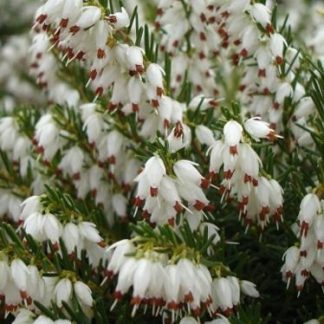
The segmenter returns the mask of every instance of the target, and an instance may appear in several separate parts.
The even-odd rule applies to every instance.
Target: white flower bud
[[[7,284],[9,277],[10,273],[10,269],[7,262],[3,260],[4,261],[0,261],[0,291],[3,291],[4,288]]]
[[[264,27],[264,28],[271,23],[271,19],[270,10],[264,5],[260,3],[254,3],[250,8],[250,10],[249,10],[254,19]]]
[[[75,176],[79,174],[81,172],[83,164],[84,158],[84,154],[82,150],[78,147],[74,146],[66,152],[58,167],[60,169],[69,173],[70,175]]]
[[[237,277],[232,276],[228,276],[227,279],[229,282],[231,287],[232,293],[232,297],[233,305],[238,305],[240,301],[240,283]]]
[[[163,89],[163,79],[164,71],[160,65],[154,63],[150,63],[152,64],[149,64],[146,70],[146,74],[147,82],[152,86],[157,89]]]
[[[219,140],[215,142],[211,148],[209,172],[216,174],[218,174],[219,171],[221,166],[223,163],[223,157],[224,143],[221,141]]]
[[[299,261],[300,255],[300,249],[295,246],[291,246],[293,247],[288,248],[284,254],[283,257],[285,260],[285,267],[286,275],[292,276],[295,273],[297,265]]]
[[[121,194],[114,194],[112,200],[112,205],[114,210],[119,217],[123,218],[127,217],[127,207],[128,201],[125,196],[124,196]]]
[[[191,132],[190,128],[186,125],[179,122],[178,122],[174,128],[171,131],[167,138],[169,151],[173,153],[174,153],[183,148],[186,148],[190,146],[191,142]]]
[[[81,13],[80,17],[75,24],[75,26],[78,26],[79,28],[86,29],[92,26],[99,20],[101,15],[101,9],[95,6],[85,6],[81,8]]]
[[[269,127],[269,123],[262,121],[261,118],[257,117],[253,117],[244,122],[244,126],[246,130],[254,139],[258,141],[261,138],[267,138],[271,140],[275,138],[276,136],[274,130]]]
[[[134,272],[133,283],[133,296],[134,298],[138,298],[141,300],[145,298],[146,292],[149,286],[152,279],[152,263],[151,261],[144,258],[139,260],[136,268]]]
[[[314,262],[310,268],[310,271],[312,275],[319,284],[322,285],[324,284],[324,270],[321,264],[315,263]]]
[[[11,275],[15,283],[15,284],[20,291],[21,293],[25,294],[24,298],[28,296],[26,296],[27,284],[29,275],[29,271],[25,263],[20,259],[14,259],[11,263]]]
[[[166,174],[166,169],[162,160],[159,156],[152,156],[145,164],[145,165],[144,169],[140,175],[136,177],[135,181],[139,181],[139,185],[144,184],[148,185],[148,191],[150,191],[151,196],[156,196],[160,183],[162,179]],[[142,189],[145,189],[145,185],[144,188]]]
[[[138,262],[136,259],[132,258],[128,258],[122,265],[119,272],[118,276],[118,280],[114,295],[117,300],[121,297],[129,290],[133,283],[133,278],[134,272],[137,266]]]
[[[20,217],[21,220],[25,220],[28,216],[35,212],[39,212],[41,207],[40,198],[40,196],[39,196],[33,195],[35,196],[31,196],[24,200],[21,205],[22,209],[22,211]]]
[[[52,214],[48,213],[48,214],[43,215],[43,223],[44,233],[47,238],[53,243],[58,243],[60,237],[62,233],[62,226],[61,224],[56,217]]]
[[[284,102],[285,98],[289,97],[293,94],[293,90],[291,84],[287,82],[285,82],[280,84],[276,92],[275,98],[275,102],[279,104],[281,104]]]
[[[283,36],[277,33],[275,33],[271,35],[270,42],[270,49],[278,64],[281,64],[283,59],[283,55],[284,47],[285,46],[287,45],[286,41]]]
[[[314,103],[311,97],[305,97],[303,98],[302,98],[296,107],[296,109],[294,113],[294,118],[296,119],[300,119],[300,118],[309,116],[314,110]]]
[[[127,60],[128,69],[139,74],[143,73],[144,72],[143,53],[144,53],[142,48],[134,46],[130,46],[127,50],[126,54]]]
[[[79,235],[79,231],[78,226],[72,223],[69,223],[64,226],[62,237],[63,240],[68,253],[72,253],[74,251],[75,247],[78,247],[80,239]]]
[[[30,139],[29,139],[26,137],[19,137],[15,143],[15,145],[13,148],[13,159],[14,161],[18,161],[29,154],[32,146]]]
[[[202,144],[206,144],[208,146],[212,146],[215,142],[214,135],[212,131],[207,127],[203,125],[198,125],[195,129],[195,133],[199,142]]]
[[[232,297],[232,293],[231,286],[229,282],[226,278],[220,278],[218,279],[214,279],[213,284],[212,282],[213,299],[215,306],[216,310],[219,306],[223,311],[230,310],[233,308]]]
[[[100,236],[95,224],[90,222],[82,222],[78,224],[78,226],[80,233],[83,237],[85,239],[91,242],[95,243],[99,243],[103,241],[102,237]]]
[[[29,234],[35,239],[39,241],[43,241],[45,239],[43,229],[43,215],[38,212],[34,212],[27,217],[24,223],[24,228],[27,234]]]
[[[134,76],[129,79],[127,87],[128,89],[128,95],[130,100],[133,105],[137,105],[140,103],[143,90],[143,84],[140,78],[136,76]],[[138,106],[136,110],[140,109],[138,108]]]
[[[298,218],[302,225],[303,222],[310,226],[315,218],[316,214],[320,211],[321,205],[318,197],[316,194],[310,193],[305,196],[302,201],[300,207],[300,212],[298,216]]]
[[[12,324],[31,324],[35,323],[34,319],[35,315],[34,313],[26,309],[22,308],[21,307],[18,311],[18,313],[15,318]]]
[[[76,296],[78,299],[83,305],[91,307],[93,305],[93,301],[92,294],[91,290],[87,285],[80,281],[78,281],[74,283],[74,289]]]
[[[316,237],[318,241],[320,246],[322,245],[320,244],[324,245],[324,215],[319,213],[315,219],[315,231]],[[323,247],[324,249],[324,246]]]
[[[259,157],[249,144],[243,143],[239,145],[239,163],[242,170],[246,176],[252,177],[252,179],[248,178],[248,180],[252,181],[252,180],[257,178],[259,173],[259,168],[261,164],[261,161]]]
[[[57,305],[60,307],[62,307],[62,302],[68,302],[70,299],[72,295],[72,284],[70,280],[66,278],[63,278],[56,284],[54,292],[56,300]]]
[[[128,14],[126,10],[122,7],[121,10],[121,12],[117,12],[108,16],[107,20],[113,25],[116,30],[121,29],[128,26],[130,22],[130,19]]]
[[[223,131],[225,142],[230,148],[230,150],[231,154],[235,155],[237,152],[237,146],[240,142],[242,138],[242,134],[243,130],[242,126],[237,122],[233,120],[226,122]]]
[[[260,297],[260,295],[256,288],[255,289],[256,285],[255,284],[249,281],[243,280],[241,282],[240,280],[241,289],[244,294],[250,297],[256,298]]]
[[[200,186],[201,182],[204,178],[195,167],[197,164],[191,161],[187,160],[179,160],[174,164],[173,169],[177,177],[181,182],[186,183],[193,183],[199,186]]]

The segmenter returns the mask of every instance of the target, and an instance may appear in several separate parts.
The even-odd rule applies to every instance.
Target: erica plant
[[[324,5],[318,1],[189,0],[59,0],[35,1],[14,0],[0,8],[4,12],[0,30],[0,322],[20,324],[75,323],[178,323],[182,324],[211,323],[322,323],[324,311],[324,168]]]

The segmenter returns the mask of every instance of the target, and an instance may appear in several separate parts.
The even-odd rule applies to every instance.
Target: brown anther
[[[68,30],[73,34],[74,36],[80,29],[80,27],[75,25],[73,26]]]
[[[140,64],[136,64],[135,67],[137,73],[142,74],[144,71],[144,66]]]
[[[238,55],[240,54],[233,54],[231,58],[232,60],[233,65],[238,65],[240,56]]]
[[[123,295],[120,291],[115,291],[113,294],[115,299],[119,301],[122,299]]]
[[[102,59],[107,56],[106,55],[106,54],[104,50],[100,48],[97,50],[97,57],[98,59]]]
[[[199,59],[202,60],[206,58],[206,54],[205,56],[204,52],[200,51],[198,54]]]
[[[117,23],[117,17],[114,15],[108,15],[110,16],[106,17],[106,19],[109,23],[113,24]]]
[[[139,105],[135,103],[132,103],[132,111],[135,113],[139,111]]]
[[[280,108],[280,104],[278,102],[274,102],[272,106],[274,108],[272,109],[278,110]]]
[[[175,223],[175,218],[169,218],[168,220],[168,224],[172,227],[174,227]]]
[[[43,14],[39,15],[36,19],[36,21],[40,24],[41,24],[46,20],[47,16],[46,14]]]
[[[261,77],[266,77],[266,69],[259,69],[258,72],[258,76]]]
[[[263,89],[263,95],[268,96],[272,93],[270,91],[267,87]]]
[[[159,101],[156,99],[152,99],[151,102],[152,107],[154,108],[158,108],[159,106]]]
[[[300,256],[303,257],[307,257],[307,251],[305,250],[301,251],[300,252]]]
[[[230,146],[229,149],[231,155],[235,155],[238,154],[237,145],[233,146]]]
[[[199,211],[204,209],[206,206],[204,203],[198,200],[196,200],[194,205],[193,206],[195,209]]]
[[[232,178],[234,172],[231,170],[227,170],[225,171],[224,172],[224,178],[228,180]]]
[[[199,37],[201,41],[206,41],[207,39],[206,34],[204,32],[200,32]]]
[[[258,180],[254,178],[252,179],[252,183],[254,187],[258,186]]]
[[[85,52],[81,51],[80,50],[76,56],[77,61],[78,60],[82,60],[84,58],[85,54]]]
[[[103,87],[98,87],[95,92],[96,95],[98,96],[102,96],[103,92]]]
[[[177,138],[178,138],[182,136],[183,136],[183,127],[182,123],[178,121],[175,126],[174,132],[174,136]]]
[[[61,28],[66,28],[68,24],[69,19],[67,18],[62,18],[59,25],[60,25]]]
[[[275,33],[274,32],[274,30],[272,24],[267,24],[266,28],[266,32],[269,34]]]
[[[73,180],[80,180],[80,172],[76,172],[78,173],[74,173],[72,177]]]
[[[157,8],[156,13],[157,16],[161,16],[163,13],[163,9],[161,8]]]
[[[179,40],[175,40],[172,44],[172,46],[176,48],[177,47],[179,46]]]
[[[244,58],[246,58],[248,56],[248,52],[245,48],[241,50],[240,55]]]
[[[181,206],[180,202],[176,201],[176,202],[173,208],[175,209],[177,213],[179,213],[183,211],[183,207]]]
[[[200,14],[200,19],[202,22],[206,22],[207,19],[205,14],[203,13]]]
[[[275,60],[277,65],[282,65],[284,63],[284,59],[282,57],[278,56],[276,56]]]
[[[93,80],[96,78],[97,74],[97,70],[95,68],[93,71],[92,69],[89,73],[89,77],[92,81]]]
[[[131,305],[139,305],[141,302],[142,300],[143,299],[138,296],[136,296],[132,298],[131,301]]]
[[[156,95],[160,97],[164,94],[164,89],[160,87],[157,87],[156,90]]]
[[[98,242],[97,245],[103,248],[105,248],[107,246],[106,242],[102,240],[103,241]]]
[[[240,39],[236,39],[233,43],[236,47],[237,46],[241,44],[241,40]]]
[[[170,124],[169,120],[165,119],[164,118],[163,125],[164,129],[168,129],[170,125]]]
[[[151,197],[156,197],[158,194],[158,188],[150,187],[150,193]]]
[[[209,180],[207,178],[203,178],[202,180],[201,178],[201,183],[200,184],[201,188],[207,189],[209,186]]]

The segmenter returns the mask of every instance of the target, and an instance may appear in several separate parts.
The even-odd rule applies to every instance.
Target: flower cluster
[[[8,42],[1,45],[0,54],[0,69],[1,73],[0,80],[0,86],[5,91],[5,95],[0,97],[0,101],[5,110],[9,112],[18,104],[34,103],[38,104],[42,104],[45,100],[40,91],[27,81],[21,78],[21,74],[28,74],[28,57],[25,56],[28,51],[30,46],[30,41],[27,35],[19,35],[9,38]]]
[[[173,63],[175,70],[173,77],[173,89],[177,89],[184,78],[188,66],[190,66],[188,78],[192,81],[198,93],[204,91],[205,95],[226,95],[226,89],[215,84],[215,74],[212,66],[216,60],[220,64],[225,63],[221,71],[223,77],[230,77],[236,66],[243,66],[242,78],[239,88],[241,92],[240,98],[251,113],[263,116],[275,127],[281,129],[281,122],[282,110],[285,98],[293,97],[296,102],[306,93],[299,83],[294,90],[290,83],[294,80],[294,68],[298,67],[298,52],[288,44],[284,37],[278,32],[272,22],[271,15],[271,5],[265,5],[248,1],[243,1],[239,4],[232,2],[208,3],[204,1],[180,1],[168,2],[160,1],[156,25],[164,31],[161,41],[161,49],[174,54]],[[291,71],[284,76],[279,74],[279,67]]]
[[[45,209],[46,203],[42,203],[42,196],[31,196],[22,203],[22,208],[19,219],[19,223],[23,226],[25,232],[33,237],[37,242],[51,242],[55,249],[60,250],[60,239],[61,239],[68,254],[72,257],[80,257],[83,249],[87,252],[90,264],[95,268],[100,262],[100,260],[106,260],[108,255],[105,250],[106,243],[100,235],[94,223],[81,220],[79,216],[74,222],[72,219],[67,220],[65,215],[55,215]]]
[[[81,281],[74,280],[73,284],[69,278],[59,278],[55,276],[47,277],[42,275],[36,266],[32,264],[27,265],[23,260],[16,258],[10,261],[4,258],[0,262],[0,269],[1,275],[0,290],[1,296],[5,298],[5,307],[6,313],[14,312],[23,305],[32,311],[36,310],[34,301],[40,302],[44,305],[50,305],[51,301],[54,301],[58,307],[62,307],[62,302],[70,303],[73,292],[80,303],[86,312],[92,306],[93,302],[90,288]]]
[[[109,262],[107,270],[107,276],[119,275],[114,294],[115,300],[112,306],[113,309],[117,302],[121,301],[132,286],[132,294],[133,316],[140,307],[151,307],[153,316],[161,315],[166,310],[171,312],[171,323],[185,313],[198,317],[205,309],[212,318],[220,312],[227,315],[231,314],[240,301],[240,292],[252,297],[260,297],[253,283],[246,281],[240,281],[234,276],[221,277],[213,279],[210,270],[204,265],[188,258],[179,256],[169,257],[168,253],[162,253],[151,250],[145,250],[145,246],[136,245],[136,241],[123,240],[116,243],[109,248],[114,250]]]
[[[267,178],[260,175],[260,169],[261,161],[258,155],[248,142],[244,142],[244,134],[242,125],[236,121],[232,120],[226,123],[223,130],[223,139],[219,140],[213,140],[212,134],[205,128],[205,135],[200,135],[200,139],[202,144],[212,143],[210,147],[210,162],[209,171],[211,180],[219,174],[222,166],[223,178],[220,189],[222,195],[222,199],[237,199],[239,205],[240,215],[248,227],[254,221],[263,229],[269,221],[271,217],[278,223],[282,218],[282,207],[283,203],[282,188],[276,180]],[[273,139],[277,136],[267,123],[257,118],[250,118],[244,124],[245,132],[258,141],[263,138]],[[206,140],[208,133],[210,140]]]
[[[143,212],[143,218],[148,217],[151,223],[163,224],[164,223],[174,224],[177,213],[179,213],[185,208],[190,212],[191,209],[198,211],[202,211],[210,208],[209,203],[202,189],[208,187],[208,180],[203,177],[195,167],[193,162],[186,160],[180,160],[174,163],[173,170],[175,177],[174,179],[166,174],[166,168],[162,159],[158,156],[154,156],[147,161],[143,170],[135,179],[138,183],[137,192],[135,200],[136,206],[140,206],[144,201]],[[181,199],[188,201],[188,207],[185,206]]]
[[[125,114],[136,113],[138,119],[146,119],[142,131],[143,135],[153,136],[157,129],[168,129],[170,123],[181,123],[181,114],[170,97],[164,95],[165,91],[163,83],[163,69],[157,64],[147,62],[144,51],[140,47],[128,44],[126,40],[117,42],[116,38],[122,35],[121,31],[130,24],[130,20],[127,12],[123,7],[119,13],[107,14],[104,8],[93,6],[83,6],[81,1],[76,2],[72,1],[61,2],[49,1],[36,12],[34,28],[37,31],[44,30],[52,32],[52,43],[62,55],[63,59],[67,58],[69,63],[74,60],[84,61],[86,66],[89,70],[89,81],[97,97],[106,95],[111,90],[111,97],[107,107],[111,112],[118,108]],[[49,47],[47,36],[40,33],[34,37],[36,58],[38,54],[37,46],[41,53],[43,48]],[[73,17],[68,16],[73,10]],[[52,68],[50,73],[54,73]]]
[[[323,8],[319,3],[308,4],[315,19],[307,24],[301,23],[307,15],[304,0],[292,7],[284,0],[277,4],[272,1],[230,0],[163,0],[147,2],[139,0],[45,0],[36,11],[30,34],[12,37],[5,32],[19,33],[13,18],[7,26],[0,22],[0,296],[6,315],[15,317],[14,323],[126,322],[130,321],[190,324],[203,323],[226,324],[239,315],[240,321],[253,322],[276,313],[281,304],[270,302],[278,256],[275,235],[279,235],[284,249],[294,243],[289,226],[305,187],[317,188],[303,198],[297,222],[292,229],[300,241],[286,251],[281,272],[288,285],[293,276],[299,293],[308,277],[313,276],[320,285],[324,285],[323,139],[324,73],[322,58],[323,24],[320,20]],[[299,302],[290,299],[290,304],[280,311],[281,319],[293,313]],[[261,309],[253,301],[245,311],[242,295],[254,298],[263,297]],[[291,18],[283,19],[280,13],[282,6],[291,9]],[[312,316],[317,317],[321,307],[320,300],[312,310]],[[266,229],[265,244],[255,237]],[[11,0],[10,7],[20,5],[23,0]],[[249,232],[245,232],[235,219],[236,215]],[[271,220],[277,225],[278,231],[272,231]],[[285,299],[282,291],[276,291],[280,300]],[[297,321],[306,319],[299,313]],[[252,279],[256,284],[238,278]],[[307,35],[303,41],[298,35]]]
[[[310,193],[305,196],[301,202],[299,215],[297,220],[298,224],[298,231],[297,233],[300,238],[300,245],[291,247],[284,253],[284,264],[281,270],[284,280],[287,281],[287,287],[293,277],[294,278],[296,287],[299,292],[303,289],[306,280],[307,280],[311,274],[319,284],[323,286],[324,284],[324,205],[324,201],[319,199],[317,195],[313,193]]]
[[[50,39],[46,33],[39,33],[34,36],[32,45],[30,47],[30,73],[35,79],[39,87],[46,90],[48,99],[49,100],[62,105],[67,104],[68,106],[75,107],[77,106],[80,98],[78,91],[73,89],[65,82],[60,79],[57,74],[58,72],[59,66],[54,54],[49,52],[50,44]]]

